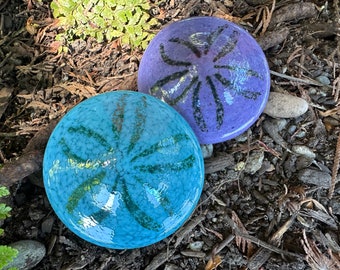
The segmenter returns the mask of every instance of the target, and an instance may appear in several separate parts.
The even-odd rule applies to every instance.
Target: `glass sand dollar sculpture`
[[[204,164],[199,144],[191,128],[178,112],[163,102],[151,96],[131,91],[115,91],[93,97],[79,104],[64,116],[51,135],[46,148],[43,166],[44,183],[49,200],[56,213],[64,224],[77,235],[90,242],[104,247],[118,249],[136,248],[152,244],[163,239],[178,229],[189,217],[198,201],[202,190],[204,178]]]
[[[263,51],[250,34],[238,26],[226,20],[213,17],[194,17],[173,23],[161,30],[150,43],[144,54],[139,67],[138,78],[138,85],[139,91],[150,94],[162,100],[175,108],[189,123],[202,144],[218,143],[235,137],[242,133],[254,123],[262,112],[268,99],[270,87],[270,77],[268,65]]]

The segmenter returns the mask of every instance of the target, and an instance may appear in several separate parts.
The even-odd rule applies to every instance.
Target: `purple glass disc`
[[[222,142],[233,138],[244,132],[258,119],[264,108],[268,98],[270,87],[270,75],[268,65],[264,53],[253,37],[243,29],[231,22],[214,17],[194,17],[173,23],[160,31],[150,43],[144,54],[139,67],[138,80],[138,87],[139,91],[155,96],[172,106],[184,117],[191,126],[201,144],[206,144]]]

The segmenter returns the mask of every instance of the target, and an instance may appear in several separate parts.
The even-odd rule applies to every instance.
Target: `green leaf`
[[[105,3],[105,1],[101,0],[99,0],[96,4],[96,6],[104,7]]]
[[[128,35],[123,35],[121,38],[121,40],[122,44],[129,45],[130,44],[130,40]]]
[[[12,262],[14,258],[18,255],[18,250],[17,250],[13,248],[8,246],[0,245],[0,269],[2,269],[11,262]]]
[[[104,35],[102,31],[97,31],[95,36],[96,40],[100,43],[104,41]]]
[[[115,38],[121,37],[123,34],[122,32],[111,28],[109,28],[106,33],[105,35],[107,40],[110,41],[114,39]]]
[[[115,13],[117,14],[115,14],[117,19],[122,22],[125,23],[127,22],[126,14],[125,10],[120,10]]]
[[[2,186],[1,188],[0,186],[0,197],[8,196],[10,193],[8,189],[8,188]]]
[[[101,14],[103,18],[110,20],[111,20],[113,16],[113,12],[111,8],[107,6],[106,5],[103,9]]]
[[[133,15],[132,15],[129,20],[128,24],[131,25],[135,25],[139,24],[141,19],[142,15],[141,13],[137,13]]]
[[[109,7],[116,7],[117,3],[117,1],[115,0],[107,0],[106,3]]]
[[[10,212],[12,209],[12,208],[3,203],[0,203],[0,220],[3,219],[4,219],[10,216]]]
[[[71,15],[66,16],[68,17],[60,17],[59,19],[59,23],[61,26],[66,28],[67,29],[71,28],[75,26],[75,20],[73,16]]]
[[[100,15],[102,12],[104,8],[103,7],[103,6],[96,5],[93,9],[93,11],[97,16],[101,16]]]
[[[149,20],[148,23],[149,25],[154,26],[158,25],[159,24],[157,19],[155,18],[153,18]]]
[[[106,24],[105,20],[101,17],[97,16],[98,17],[93,18],[93,22],[95,23],[98,28],[105,29],[106,25]]]
[[[145,10],[149,10],[150,9],[150,5],[147,3],[143,3],[139,4],[140,7]]]
[[[55,18],[58,18],[61,14],[60,8],[58,4],[54,1],[52,1],[50,5],[50,7],[52,11]]]
[[[84,24],[88,22],[89,18],[84,13],[84,9],[78,7],[73,14],[75,21],[79,22],[77,23],[80,24],[78,23]]]

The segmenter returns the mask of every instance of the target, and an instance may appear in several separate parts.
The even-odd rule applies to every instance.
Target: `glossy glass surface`
[[[213,17],[195,17],[173,23],[161,30],[150,43],[141,60],[138,76],[138,87],[139,91],[153,95],[174,107],[190,124],[201,143],[205,144],[222,142],[235,137],[242,133],[256,121],[263,110],[267,101],[270,88],[270,77],[269,70],[264,53],[253,37],[242,28],[228,21]]]
[[[165,238],[178,229],[187,219],[195,208],[202,190],[204,178],[204,164],[199,144],[191,128],[177,112],[166,104],[151,96],[131,91],[115,91],[95,96],[79,104],[64,116],[51,135],[45,153],[43,167],[44,183],[49,200],[56,213],[65,225],[80,237],[92,243],[109,248],[120,249],[136,248],[152,244]]]

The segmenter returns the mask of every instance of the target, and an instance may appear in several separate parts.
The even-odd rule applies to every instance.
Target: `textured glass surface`
[[[142,247],[159,241],[171,234],[183,224],[195,208],[202,190],[204,178],[204,165],[199,144],[190,126],[176,111],[166,104],[151,96],[131,91],[117,91],[99,95],[86,100],[75,107],[60,121],[50,137],[44,156],[43,173],[46,191],[51,204],[56,213],[65,225],[80,237],[95,244],[110,248],[121,249]]]
[[[202,144],[217,143],[236,137],[247,129],[256,121],[263,110],[267,101],[270,88],[270,77],[268,65],[263,51],[250,34],[235,24],[215,17],[195,17],[173,23],[159,32],[151,42],[144,54],[139,68],[138,79],[138,87],[139,91],[153,95],[174,107],[189,123]]]

